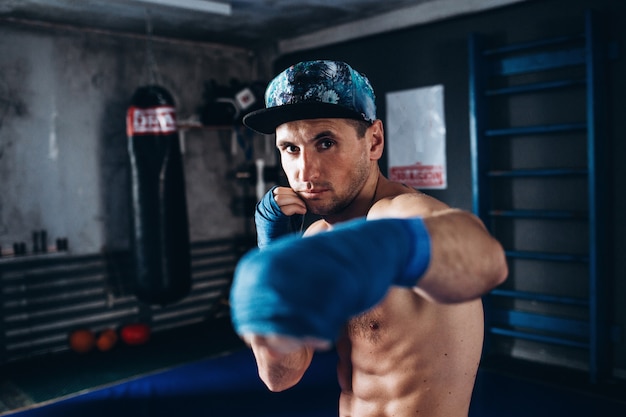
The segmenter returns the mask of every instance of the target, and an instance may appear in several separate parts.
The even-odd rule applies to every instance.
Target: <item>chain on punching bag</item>
[[[191,286],[190,249],[184,174],[176,123],[176,116],[173,98],[164,88],[154,85],[137,88],[132,98],[127,114],[128,149],[131,163],[133,244],[135,271],[134,292],[138,299],[149,304],[165,305],[179,300],[188,294]]]

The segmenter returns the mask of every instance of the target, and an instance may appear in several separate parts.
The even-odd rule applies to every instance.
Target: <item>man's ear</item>
[[[369,136],[370,144],[370,160],[378,160],[382,157],[384,145],[384,128],[381,120],[377,118],[367,130],[367,135]]]

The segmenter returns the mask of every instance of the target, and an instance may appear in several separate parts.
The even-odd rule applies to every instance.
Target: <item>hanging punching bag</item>
[[[137,298],[145,303],[163,305],[175,302],[187,295],[191,287],[190,248],[184,174],[177,129],[173,97],[162,87],[151,85],[138,88],[132,97],[127,116],[128,149],[131,163],[133,246],[135,270],[134,292]]]

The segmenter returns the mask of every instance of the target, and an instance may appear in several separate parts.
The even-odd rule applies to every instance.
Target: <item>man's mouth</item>
[[[314,198],[318,198],[325,192],[329,190],[325,189],[307,189],[297,192],[304,198],[310,198],[308,199]]]

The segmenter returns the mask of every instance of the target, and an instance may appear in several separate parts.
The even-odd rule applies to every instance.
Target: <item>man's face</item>
[[[276,130],[276,145],[280,152],[282,165],[291,187],[305,202],[309,211],[321,216],[336,214],[348,206],[360,192],[374,164],[370,158],[368,137],[359,138],[353,124],[343,119],[314,119],[289,122],[279,126]]]

